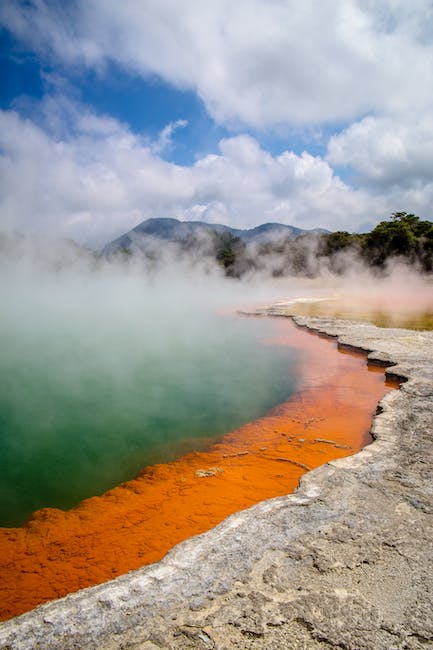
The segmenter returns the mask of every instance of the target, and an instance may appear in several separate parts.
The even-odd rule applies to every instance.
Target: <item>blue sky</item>
[[[293,0],[240,0],[236,3],[223,0],[197,4],[196,0],[126,0],[121,5],[111,0],[73,0],[68,4],[45,0],[4,0],[0,8],[1,50],[0,182],[2,187],[0,227],[7,230],[46,232],[95,244],[103,243],[154,215],[225,223],[238,227],[250,227],[271,220],[307,228],[366,230],[395,210],[406,210],[430,219],[433,194],[433,74],[433,12],[428,0],[408,4],[398,0],[373,3],[362,0],[308,0],[300,6]]]
[[[206,111],[206,107],[194,91],[176,88],[157,75],[143,77],[133,74],[110,61],[102,72],[65,67],[45,59],[28,50],[11,32],[4,29],[0,32],[1,42],[1,75],[3,82],[0,89],[1,108],[10,109],[17,105],[19,97],[40,100],[53,88],[49,80],[52,75],[60,75],[58,82],[71,95],[100,114],[109,114],[125,124],[134,132],[154,140],[167,124],[184,119],[188,124],[177,131],[174,145],[165,154],[166,159],[182,165],[190,165],[201,155],[218,152],[218,141],[234,134],[238,129],[215,122]],[[335,130],[330,125],[319,131],[290,130],[282,125],[275,129],[251,129],[244,125],[241,131],[254,137],[274,156],[289,148],[300,155],[306,148],[315,155],[323,155],[326,151],[326,136]]]
[[[170,159],[179,164],[191,164],[200,150],[207,151],[215,150],[220,139],[228,135],[226,128],[217,126],[208,116],[203,104],[194,92],[176,89],[157,76],[144,79],[110,62],[104,71],[99,73],[93,70],[71,69],[40,57],[30,51],[8,31],[3,29],[1,33],[1,73],[2,83],[0,87],[1,108],[10,109],[18,106],[24,97],[40,101],[45,94],[53,90],[53,83],[49,81],[51,76],[58,75],[57,83],[63,85],[63,90],[100,114],[107,114],[128,125],[131,130],[150,139],[156,139],[159,133],[168,123],[183,120],[188,120],[188,128],[179,131],[176,138],[176,145],[169,153]]]

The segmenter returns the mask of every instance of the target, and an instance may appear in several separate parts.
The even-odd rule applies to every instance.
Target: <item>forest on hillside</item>
[[[241,277],[247,272],[267,270],[273,277],[292,275],[314,277],[325,269],[336,274],[344,274],[355,261],[362,261],[366,266],[376,269],[378,273],[385,272],[391,262],[397,260],[415,266],[419,271],[428,273],[433,271],[433,225],[431,221],[421,220],[418,216],[404,212],[396,212],[387,220],[381,221],[371,232],[360,234],[343,231],[319,234],[303,234],[296,237],[289,237],[269,243],[259,244],[252,248],[243,243],[239,238],[226,234],[215,236],[215,256],[219,264],[223,266],[228,276]]]

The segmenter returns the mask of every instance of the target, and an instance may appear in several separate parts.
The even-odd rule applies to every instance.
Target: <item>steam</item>
[[[271,302],[294,303],[301,298],[314,300],[300,305],[319,315],[365,316],[364,310],[407,314],[432,310],[430,280],[395,262],[382,280],[363,266],[355,254],[343,254],[338,276],[318,258],[313,244],[308,252],[317,272],[316,277],[275,277],[275,266],[282,263],[282,256],[259,256],[261,261],[239,279],[225,278],[223,270],[203,249],[184,251],[165,245],[156,256],[128,255],[101,256],[69,242],[37,241],[17,236],[0,239],[0,297],[3,309],[0,327],[0,374],[4,389],[0,398],[1,525],[20,524],[34,509],[44,506],[70,507],[83,498],[96,494],[134,475],[146,464],[171,459],[191,448],[200,448],[213,438],[265,413],[270,407],[286,399],[296,387],[296,351],[265,344],[272,332],[272,323],[263,319],[246,319],[235,314],[236,309],[250,310]]]
[[[234,313],[234,305],[246,307],[260,297],[261,288],[224,279],[219,269],[197,261],[192,265],[179,258],[150,271],[140,258],[107,260],[67,242],[36,242],[18,238],[5,244],[0,264],[0,298],[4,307],[0,330],[0,375],[4,389],[0,397],[0,516],[2,525],[19,525],[33,510],[45,506],[70,507],[82,499],[97,494],[133,476],[147,464],[169,460],[191,448],[201,448],[213,438],[265,413],[268,409],[287,398],[296,385],[292,370],[294,352],[264,344],[272,329],[267,321],[241,318]]]

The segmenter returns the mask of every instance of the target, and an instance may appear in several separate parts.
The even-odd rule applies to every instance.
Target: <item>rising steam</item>
[[[344,256],[345,272],[338,275],[323,267],[316,278],[276,277],[272,270],[281,259],[271,259],[240,279],[226,278],[220,266],[204,255],[182,255],[170,246],[159,252],[158,264],[138,256],[100,256],[68,242],[36,242],[17,237],[1,239],[0,294],[3,310],[0,331],[0,372],[2,383],[0,436],[1,454],[1,524],[18,524],[34,509],[47,505],[66,507],[133,476],[146,464],[172,458],[193,446],[202,447],[209,439],[260,415],[289,395],[296,385],[294,351],[263,344],[269,335],[269,321],[236,317],[235,309],[251,309],[276,300],[293,303],[299,298],[330,298],[331,312],[340,316],[365,316],[365,311],[411,314],[431,310],[431,284],[412,270],[396,264],[381,281],[354,257]],[[308,302],[312,315],[322,314],[326,302]]]

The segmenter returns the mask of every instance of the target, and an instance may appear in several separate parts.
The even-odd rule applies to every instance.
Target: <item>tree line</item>
[[[433,271],[433,225],[431,221],[421,220],[418,216],[404,212],[394,212],[388,220],[381,221],[371,232],[362,234],[339,231],[321,234],[304,234],[293,238],[289,237],[249,247],[237,237],[227,233],[215,235],[213,254],[228,276],[239,277],[250,271],[267,269],[273,276],[298,275],[316,276],[324,267],[334,273],[344,273],[354,259],[362,260],[366,266],[384,271],[391,260],[397,259],[416,266],[420,271],[428,273]]]

